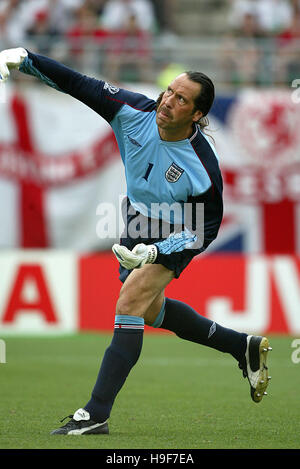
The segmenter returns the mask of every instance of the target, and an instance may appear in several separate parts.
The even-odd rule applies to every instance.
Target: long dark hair
[[[202,131],[209,125],[209,120],[207,116],[211,108],[214,101],[215,95],[215,89],[214,85],[212,81],[208,76],[201,72],[193,71],[187,71],[183,73],[185,73],[191,81],[195,82],[201,85],[201,91],[195,99],[195,106],[193,112],[198,110],[202,112],[203,116],[199,120],[197,123]],[[161,92],[157,100],[157,109],[160,104],[164,93],[164,92]]]
[[[201,90],[199,94],[195,100],[195,106],[194,111],[198,110],[202,112],[203,116],[199,119],[198,124],[203,131],[209,124],[209,120],[207,116],[213,104],[215,96],[215,89],[214,85],[212,81],[208,76],[201,72],[188,71],[185,72],[190,80],[197,83],[201,85]]]

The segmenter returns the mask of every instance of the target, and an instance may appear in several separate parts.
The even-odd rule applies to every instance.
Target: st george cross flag
[[[97,235],[97,208],[100,203],[109,203],[118,208],[120,194],[126,194],[126,187],[122,163],[112,130],[104,120],[84,105],[70,97],[40,85],[22,85],[22,89],[8,84],[1,103],[0,124],[0,248],[67,248],[87,251],[109,249],[119,238],[102,238]],[[279,254],[300,254],[300,105],[293,102],[290,90],[244,90],[228,96],[217,95],[213,108],[209,116],[210,122],[208,133],[214,139],[224,180],[224,218],[218,237],[208,248],[207,253],[228,252]],[[155,99],[161,90],[148,90],[146,86],[143,93]]]
[[[35,87],[26,89],[22,85],[22,90],[7,87],[5,101],[1,103],[0,126],[0,211],[1,217],[0,248],[71,248],[83,251],[96,250],[110,246],[111,240],[99,239],[96,232],[97,218],[96,213],[99,203],[103,202],[117,205],[119,192],[125,193],[119,160],[119,153],[113,132],[108,125],[91,110],[78,101],[48,88]]]
[[[224,251],[275,254],[300,254],[300,112],[299,104],[295,103],[289,90],[244,90],[233,96],[217,97],[211,113],[210,125],[211,133],[215,140],[223,173],[225,208],[224,218],[218,238],[209,248],[209,252]]]

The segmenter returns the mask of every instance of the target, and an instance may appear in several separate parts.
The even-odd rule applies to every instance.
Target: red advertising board
[[[122,284],[118,277],[118,263],[111,252],[80,256],[74,252],[64,251],[44,251],[24,251],[2,252],[0,256],[0,271],[2,275],[0,286],[0,336],[6,333],[66,333],[80,331],[113,331],[115,307]],[[194,259],[178,280],[173,280],[166,290],[166,296],[186,302],[199,313],[227,327],[250,333],[271,334],[275,333],[295,335],[300,335],[300,258],[293,256],[280,256],[204,255]],[[158,332],[158,330],[147,326],[147,332]]]
[[[166,296],[186,302],[202,315],[210,317],[226,326],[235,328],[247,332],[300,334],[300,259],[290,256],[260,256],[220,255],[218,256],[204,256],[194,260],[178,279],[173,281],[166,289]],[[110,254],[93,256],[80,258],[80,315],[80,330],[111,330],[113,325],[115,307],[121,283],[118,279],[118,264]]]

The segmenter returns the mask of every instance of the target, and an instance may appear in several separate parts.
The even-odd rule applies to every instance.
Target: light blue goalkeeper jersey
[[[184,212],[176,209],[176,204],[183,204],[188,201],[190,197],[198,196],[206,192],[211,186],[211,180],[205,168],[196,153],[191,143],[200,130],[196,125],[194,134],[190,139],[174,142],[163,141],[160,137],[156,123],[156,110],[149,112],[140,111],[126,102],[110,123],[116,136],[125,168],[128,196],[134,208],[146,216],[157,218],[175,214],[174,223],[180,223],[184,221],[178,217]],[[174,206],[174,211],[170,212],[168,208]]]
[[[127,185],[128,207],[132,207],[139,213],[151,219],[162,219],[170,223],[184,223],[183,231],[173,239],[164,240],[147,238],[146,242],[156,242],[161,256],[186,249],[187,245],[201,237],[194,234],[193,226],[195,219],[195,210],[191,210],[188,220],[182,210],[177,210],[178,206],[183,207],[189,204],[196,209],[199,204],[204,205],[203,242],[195,247],[194,255],[202,251],[216,238],[222,219],[223,212],[222,189],[222,178],[215,149],[198,125],[194,125],[193,135],[188,139],[174,142],[164,141],[160,138],[156,121],[156,102],[143,95],[113,86],[103,81],[85,76],[49,58],[28,52],[28,56],[21,65],[20,71],[37,77],[50,86],[74,97],[87,105],[109,122],[115,134],[124,166]],[[127,238],[124,242],[130,249],[141,240]],[[175,203],[175,210],[169,210]],[[185,233],[193,233],[191,237]]]

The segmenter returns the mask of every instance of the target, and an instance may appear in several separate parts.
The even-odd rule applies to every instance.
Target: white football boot
[[[108,434],[109,430],[107,421],[102,423],[98,423],[90,419],[90,415],[89,412],[81,408],[76,411],[74,415],[67,416],[72,419],[61,427],[51,432],[51,435],[77,435],[100,434]],[[64,418],[61,422],[65,420]]]
[[[267,360],[268,352],[272,350],[266,337],[249,335],[247,338],[247,346],[244,361],[239,363],[239,367],[243,370],[243,375],[248,379],[250,386],[250,391],[252,400],[257,403],[261,401],[264,395],[267,395],[266,389],[271,378],[268,373]]]

